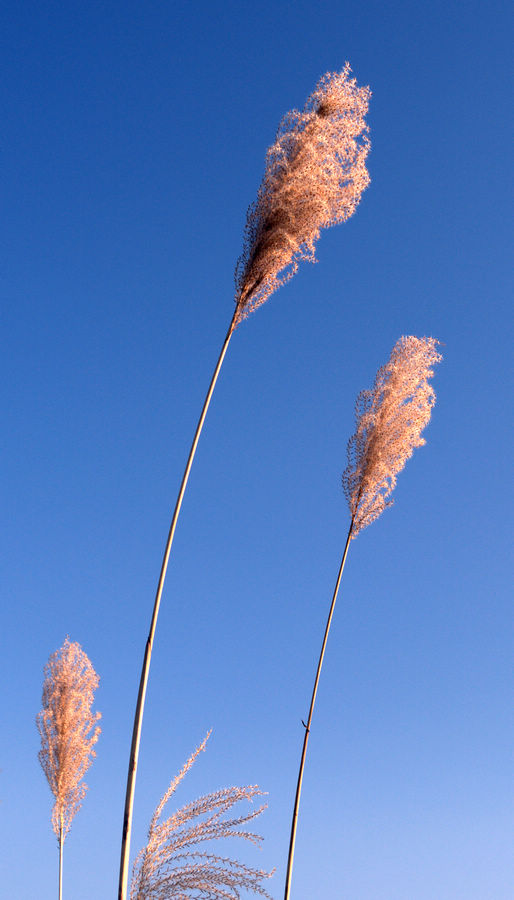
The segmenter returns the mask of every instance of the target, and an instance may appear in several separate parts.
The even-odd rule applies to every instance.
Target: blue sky
[[[270,892],[281,898],[297,767],[317,654],[349,520],[340,483],[357,393],[370,385],[400,334],[433,335],[445,344],[434,382],[438,398],[426,440],[399,478],[394,507],[352,544],[323,670],[304,783],[292,894],[294,900],[477,900],[510,898],[512,811],[509,782],[512,623],[508,566],[510,444],[507,423],[510,272],[507,263],[508,65],[512,26],[505,3],[183,3],[5,3],[2,11],[3,259],[1,289],[3,448],[2,680],[5,731],[0,763],[0,827],[6,895],[31,900],[56,894],[57,848],[50,826],[51,796],[37,760],[42,665],[68,634],[85,648],[101,678],[97,699],[104,726],[83,807],[65,845],[65,897],[75,900],[115,896],[126,772],[140,666],[167,528],[196,419],[233,307],[233,270],[241,248],[245,215],[262,177],[265,153],[283,113],[302,104],[322,74],[350,63],[358,83],[371,85],[371,183],[354,218],[322,234],[316,267],[307,265],[238,330],[231,343],[203,435],[176,537],[154,649],[136,790],[134,850],[142,846],[150,814],[171,777],[211,726],[210,745],[182,786],[177,803],[229,784],[257,783],[269,793],[269,808],[259,823],[265,847],[235,849],[250,864],[277,869]]]

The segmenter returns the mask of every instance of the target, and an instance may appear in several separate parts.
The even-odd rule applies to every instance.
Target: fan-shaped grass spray
[[[242,801],[251,802],[263,794],[257,786],[231,787],[200,797],[163,819],[163,814],[166,806],[200,753],[205,750],[210,731],[172,781],[153,814],[148,831],[148,841],[135,860],[129,900],[185,900],[192,897],[226,900],[239,900],[242,889],[272,900],[261,883],[273,874],[214,852],[209,848],[212,842],[236,837],[259,846],[263,838],[243,827],[263,812],[266,806],[261,805],[247,813],[233,816],[231,809]]]

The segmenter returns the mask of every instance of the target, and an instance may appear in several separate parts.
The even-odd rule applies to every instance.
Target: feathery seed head
[[[184,806],[162,822],[161,817],[165,806],[201,751],[205,750],[210,731],[173,780],[157,807],[151,819],[146,847],[140,852],[135,860],[130,894],[131,900],[187,900],[194,897],[209,900],[239,900],[242,889],[272,899],[262,886],[262,881],[274,874],[249,867],[235,860],[198,849],[198,844],[226,837],[239,837],[256,844],[261,843],[262,837],[242,828],[246,823],[262,813],[266,806],[261,806],[250,813],[232,818],[224,816],[235,804],[243,800],[251,801],[262,793],[257,786],[231,787],[204,796]]]
[[[52,815],[52,827],[59,840],[64,840],[71,826],[72,821],[84,798],[87,788],[82,779],[96,754],[93,748],[102,729],[96,725],[101,716],[100,712],[92,713],[91,708],[99,679],[90,661],[78,643],[72,643],[67,637],[62,647],[51,655],[45,667],[42,700],[43,708],[37,715],[36,722],[41,738],[41,748],[38,757],[55,799]]]
[[[433,338],[421,338],[407,336],[399,339],[395,345],[388,363],[377,372],[373,389],[362,391],[356,401],[356,430],[348,444],[348,465],[343,475],[343,487],[352,518],[352,539],[393,503],[389,498],[395,488],[397,476],[413,453],[414,449],[426,443],[420,434],[428,423],[435,400],[435,393],[428,381],[433,375],[433,366],[442,359],[436,349],[437,341]]]
[[[279,124],[275,142],[267,151],[265,173],[256,200],[248,210],[243,253],[236,266],[236,324],[245,318],[277,289],[294,275],[301,260],[315,262],[315,245],[321,229],[345,221],[354,213],[362,193],[370,182],[365,163],[370,146],[365,116],[368,110],[371,93],[368,87],[358,87],[355,79],[350,78],[350,67],[347,62],[341,73],[326,73],[307,100],[302,112],[292,109]]]

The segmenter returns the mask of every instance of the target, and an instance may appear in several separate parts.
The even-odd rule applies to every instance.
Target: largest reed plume
[[[314,261],[315,245],[322,229],[343,221],[353,214],[369,181],[365,160],[369,150],[368,129],[365,121],[370,95],[369,87],[357,87],[355,79],[350,78],[350,68],[347,63],[341,73],[328,73],[320,81],[301,112],[293,109],[280,123],[275,142],[267,152],[265,173],[255,202],[249,209],[245,233],[243,253],[236,267],[235,309],[216,364],[196,429],[174,509],[163,558],[145,650],[135,713],[127,781],[122,840],[118,899],[126,900],[133,804],[142,721],[150,662],[161,597],[175,531],[192,464],[209,405],[231,337],[239,323],[293,275],[301,259]]]
[[[393,349],[388,363],[378,370],[373,389],[360,392],[356,402],[356,430],[348,444],[348,465],[343,474],[343,486],[349,507],[351,521],[331,603],[318,663],[305,730],[292,819],[284,898],[289,900],[299,807],[307,747],[322,665],[333,615],[350,542],[365,527],[370,524],[393,502],[390,498],[396,484],[397,476],[413,453],[414,449],[426,443],[420,434],[428,424],[435,401],[435,393],[428,380],[433,376],[433,366],[441,360],[435,339],[407,336],[399,339]]]
[[[59,900],[62,899],[63,846],[75,815],[81,806],[88,787],[82,780],[95,755],[94,746],[100,734],[100,727],[96,724],[101,716],[99,712],[93,713],[91,709],[99,679],[89,659],[78,643],[72,643],[67,637],[62,647],[51,655],[44,669],[44,677],[42,699],[43,709],[38,713],[36,721],[41,738],[41,749],[38,754],[40,762],[55,800],[52,812],[52,826],[58,840],[59,852]]]
[[[354,213],[363,192],[370,182],[365,163],[369,148],[365,118],[369,106],[370,90],[366,87],[358,88],[355,79],[349,79],[350,68],[348,62],[341,73],[329,73],[322,78],[306,102],[303,111],[292,110],[281,120],[274,143],[267,151],[265,174],[255,202],[249,209],[245,233],[245,247],[236,268],[236,296],[238,321],[260,305],[280,286],[293,276],[300,260],[315,261],[315,245],[321,229],[346,220]]]
[[[208,900],[239,900],[241,890],[249,891],[267,898],[271,897],[262,886],[262,881],[274,874],[249,867],[245,864],[209,851],[202,851],[199,846],[215,840],[238,837],[258,845],[262,839],[259,835],[244,830],[243,826],[264,812],[265,804],[248,813],[233,817],[225,817],[235,804],[245,800],[250,801],[263,793],[255,786],[226,788],[202,797],[184,806],[166,819],[161,821],[164,808],[200,753],[205,750],[210,731],[173,780],[158,805],[151,819],[146,846],[138,855],[135,861],[130,896],[131,900],[188,900],[193,897]]]

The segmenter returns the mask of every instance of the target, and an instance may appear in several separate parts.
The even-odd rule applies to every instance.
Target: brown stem
[[[230,339],[237,323],[237,306],[228,330],[210,383],[197,426],[187,461],[175,507],[166,545],[158,583],[149,633],[146,644],[135,713],[127,781],[123,826],[119,877],[118,900],[126,900],[127,894],[128,872],[134,796],[143,713],[153,643],[157,620],[166,573],[177,522],[195,453],[206,415]]]
[[[63,867],[63,822],[61,814],[59,837],[59,892],[58,894],[59,900],[62,900],[62,889]]]
[[[305,731],[294,806],[291,829],[287,868],[284,896],[284,900],[289,900],[295,845],[300,799],[308,740],[321,670],[330,628],[341,580],[351,539],[353,524],[353,518],[349,530],[340,566],[329,612],[315,678],[307,722],[304,723]]]

